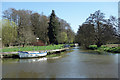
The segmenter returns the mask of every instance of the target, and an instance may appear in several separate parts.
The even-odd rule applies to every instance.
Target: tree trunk
[[[25,45],[25,41],[24,39],[23,48]]]
[[[96,43],[97,47],[101,47],[102,43],[100,43],[100,41]]]
[[[23,48],[24,46],[26,44],[23,44]]]

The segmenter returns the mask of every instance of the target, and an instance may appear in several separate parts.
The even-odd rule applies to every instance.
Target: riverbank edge
[[[116,53],[114,54],[120,53],[120,47],[110,47],[104,46],[98,47],[95,45],[90,45],[88,49],[91,50],[93,50],[99,52],[107,52]]]
[[[18,52],[1,52],[0,55],[1,53],[1,58],[19,58],[19,56]],[[59,56],[58,53],[63,52],[71,48],[62,48],[60,49],[48,50],[46,50],[47,51],[47,55],[46,58],[48,56],[49,58],[49,55],[53,55],[53,57],[56,53],[56,56]],[[44,51],[46,51],[45,50],[41,50]],[[55,54],[54,55],[54,53],[55,53]]]

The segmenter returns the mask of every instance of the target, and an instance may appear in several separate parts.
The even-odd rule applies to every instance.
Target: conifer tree
[[[48,30],[48,35],[50,44],[58,44],[57,38],[58,32],[60,25],[60,24],[55,14],[54,10],[52,10],[52,12],[50,16],[50,18]]]

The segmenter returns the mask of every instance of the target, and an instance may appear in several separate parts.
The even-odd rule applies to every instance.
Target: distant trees
[[[114,42],[116,38],[116,29],[113,22],[112,23],[113,19],[112,21],[110,17],[110,19],[105,19],[104,13],[101,13],[99,9],[98,11],[97,11],[93,14],[90,15],[83,24],[84,25],[80,26],[78,31],[77,34],[76,38],[78,42],[85,46],[86,48],[91,44],[95,44],[99,47],[103,44],[110,43]]]
[[[32,11],[26,10],[19,10],[17,11],[18,15],[17,13],[18,17],[18,41],[17,39],[18,42],[23,44],[23,46],[24,48],[24,45],[30,43],[30,42],[35,40],[35,36],[31,30],[32,27],[30,17],[32,13]]]
[[[73,43],[75,38],[75,34],[74,31],[71,29],[70,24],[65,21],[65,20],[62,19],[59,19],[59,22],[60,22],[59,35],[61,33],[67,34],[67,41],[64,42],[64,40],[62,40],[63,42],[62,43],[65,43],[66,42],[66,43]],[[59,40],[62,39],[62,36],[61,37],[60,36],[58,37]],[[59,38],[61,38],[59,39]]]
[[[45,43],[55,44],[62,43],[70,43],[74,42],[74,37],[75,35],[70,26],[65,20],[58,18],[55,14],[54,10],[52,10],[52,12],[50,16],[51,17],[48,17],[42,14],[36,13],[31,12],[33,11],[27,10],[17,10],[13,8],[9,8],[9,9],[4,11],[3,14],[3,19],[6,19],[9,23],[3,25],[3,27],[6,26],[4,27],[10,27],[10,30],[12,30],[12,28],[10,24],[13,24],[17,26],[15,34],[16,34],[15,37],[16,37],[15,39],[13,38],[15,40],[8,40],[11,42],[4,42],[5,46],[10,44],[15,43],[14,45],[23,45],[24,48],[24,45],[29,44],[36,42],[36,39],[38,36],[39,40],[40,40]],[[5,38],[2,39],[6,40],[5,39],[7,40],[7,36],[9,35],[4,35]],[[3,28],[3,32],[5,30],[6,32],[7,28],[6,29],[6,30]],[[63,40],[61,39],[59,38],[63,38]],[[5,34],[5,32],[2,33]]]
[[[79,29],[77,33],[76,38],[79,43],[81,43],[81,47],[82,46],[86,48],[88,48],[88,46],[95,43],[95,39],[94,35],[95,37],[95,32],[94,25],[92,24],[84,24],[81,26],[79,26]]]
[[[49,23],[48,25],[49,20],[47,16],[46,18],[46,16],[42,14],[40,17],[40,27],[39,32],[40,30],[39,35],[40,41],[41,39],[44,43],[48,43],[49,42],[48,33],[48,29]]]
[[[47,43],[53,44],[64,43],[72,43],[76,41],[86,48],[88,48],[88,46],[92,44],[96,44],[99,47],[104,44],[109,43],[118,43],[120,42],[120,26],[119,28],[120,22],[120,18],[118,19],[117,20],[114,16],[110,16],[110,18],[109,19],[105,19],[105,14],[103,13],[99,10],[89,16],[83,24],[79,26],[78,33],[77,31],[76,37],[74,32],[71,28],[70,24],[68,23],[64,20],[59,18],[55,15],[55,11],[53,9],[51,15],[48,17],[42,14],[36,13],[31,12],[33,11],[27,10],[17,10],[13,8],[11,8],[9,9],[4,11],[3,13],[2,34],[2,38],[4,46],[8,46],[15,43],[22,44],[24,48],[25,43],[26,44],[29,44],[33,42],[36,42],[36,37],[38,37],[42,42]],[[119,30],[117,30],[118,28]]]
[[[73,43],[75,39],[75,34],[73,30],[72,31],[71,27],[67,29],[66,28],[67,36],[67,40],[68,38],[67,43]]]
[[[52,10],[52,12],[50,16],[50,18],[48,30],[48,35],[50,44],[57,44],[58,42],[57,38],[58,34],[58,31],[60,27],[60,24],[55,14],[54,10]]]
[[[30,18],[31,16],[32,11],[28,10],[16,10],[12,8],[9,9],[4,11],[3,14],[3,19],[8,19],[10,21],[16,22],[14,23],[18,26],[17,31],[18,36],[17,37],[16,43],[24,45],[23,46],[23,48],[25,44],[30,43],[31,43],[31,41],[35,40],[35,36],[32,31],[31,29],[32,27]]]
[[[17,28],[18,28],[16,24],[12,21],[7,20],[3,20],[2,23],[2,39],[3,45],[8,46],[12,43],[14,43],[16,41],[17,37]]]
[[[118,43],[120,43],[120,16],[118,19]]]
[[[0,38],[2,38],[2,20],[0,20]]]
[[[14,21],[17,26],[18,26],[17,30],[18,36],[16,42],[16,43],[24,45],[23,46],[23,48],[25,44],[28,44],[36,41],[36,37],[39,37],[39,39],[46,43],[48,40],[47,32],[48,24],[48,18],[44,15],[43,14],[41,15],[37,13],[33,13],[32,11],[28,10],[16,10],[12,8],[9,9],[4,11],[3,14],[3,18],[6,19],[11,20],[9,21]]]
[[[36,34],[36,38],[37,37],[45,43],[49,42],[48,41],[48,37],[47,35],[48,29],[47,31],[48,25],[48,21],[49,21],[47,17],[44,15],[43,14],[41,15],[37,13],[33,13],[31,16],[32,32],[33,30],[34,34],[35,36]]]
[[[52,12],[50,16],[50,18],[48,30],[48,35],[50,44],[66,43],[73,43],[74,42],[75,34],[68,23],[64,20],[57,17],[55,14],[54,10],[52,10]]]
[[[68,39],[67,34],[66,32],[63,32],[59,33],[57,37],[58,43],[66,43]]]

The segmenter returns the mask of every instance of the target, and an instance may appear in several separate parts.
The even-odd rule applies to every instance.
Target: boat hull
[[[47,55],[47,52],[41,52],[43,53],[35,52],[30,52],[32,53],[28,52],[19,52],[19,57],[22,58],[34,58],[43,57]]]

